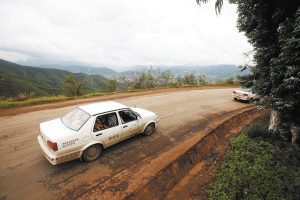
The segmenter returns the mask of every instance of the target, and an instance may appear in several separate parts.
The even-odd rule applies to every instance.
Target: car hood
[[[152,112],[141,108],[130,108],[135,112],[136,112],[143,118],[144,118],[155,115],[156,114]]]
[[[65,138],[65,137],[76,133],[76,131],[72,130],[67,127],[62,123],[60,118],[49,121],[45,122],[44,122],[40,124],[40,130],[42,135],[45,140],[51,140],[52,142],[56,142],[60,139]],[[45,137],[46,135],[46,139]]]

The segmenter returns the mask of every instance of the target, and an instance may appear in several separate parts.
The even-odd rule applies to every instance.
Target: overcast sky
[[[195,0],[153,0],[149,1],[137,0],[15,0],[0,0],[0,58],[8,61],[15,62],[22,60],[39,58],[50,59],[71,59],[93,64],[105,64],[118,67],[122,66],[143,65],[167,65],[172,66],[179,65],[210,65],[227,64],[242,65],[245,61],[243,53],[252,49],[243,33],[238,33],[236,26],[237,15],[236,10],[236,5],[229,5],[225,0],[221,16],[216,16],[214,6],[215,0],[206,5],[199,6]]]

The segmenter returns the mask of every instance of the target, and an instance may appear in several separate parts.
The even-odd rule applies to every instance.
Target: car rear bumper
[[[235,95],[231,96],[235,99],[247,101],[251,100],[250,99],[250,97],[246,96],[240,96],[236,95],[234,96]]]
[[[53,165],[59,164],[57,162],[57,156],[55,156],[55,154],[51,151],[49,149],[46,145],[42,137],[41,136],[40,134],[37,138],[42,151],[42,152],[48,161]]]
[[[42,151],[42,152],[48,161],[53,165],[54,165],[65,162],[72,160],[77,159],[81,157],[83,151],[80,150],[72,152],[62,155],[57,156],[48,148],[40,134],[37,138]]]

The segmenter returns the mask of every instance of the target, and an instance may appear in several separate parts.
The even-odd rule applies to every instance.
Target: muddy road
[[[0,171],[0,199],[72,199],[79,198],[96,186],[108,181],[113,177],[140,162],[149,162],[161,154],[169,151],[194,136],[197,132],[206,129],[211,121],[243,108],[252,106],[248,103],[234,101],[231,96],[233,88],[219,87],[221,88],[205,88],[161,90],[157,92],[144,92],[127,95],[126,93],[94,98],[79,100],[72,102],[31,107],[33,109],[13,109],[0,113],[0,154],[1,158]],[[109,100],[110,99],[130,107],[134,105],[154,112],[158,112],[160,120],[154,134],[149,136],[138,135],[104,150],[102,156],[97,160],[91,163],[87,163],[76,160],[54,166],[49,163],[43,155],[37,141],[39,133],[39,123],[60,117],[79,105],[97,101]],[[125,179],[118,189],[106,186],[106,190],[121,191],[127,187]]]

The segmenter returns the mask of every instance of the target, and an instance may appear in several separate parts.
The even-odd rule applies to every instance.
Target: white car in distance
[[[233,91],[232,96],[234,99],[235,100],[242,100],[250,102],[254,100],[258,100],[259,98],[259,96],[254,93],[253,93],[251,88],[240,88],[238,89]]]
[[[70,112],[64,116],[60,118],[41,123],[40,126],[40,134],[37,138],[43,153],[50,163],[54,165],[76,159],[85,160],[83,161],[90,162],[96,160],[101,154],[102,150],[110,146],[135,135],[141,133],[147,136],[152,134],[154,132],[156,124],[159,121],[158,114],[141,108],[130,108],[122,104],[110,101],[80,106]]]

